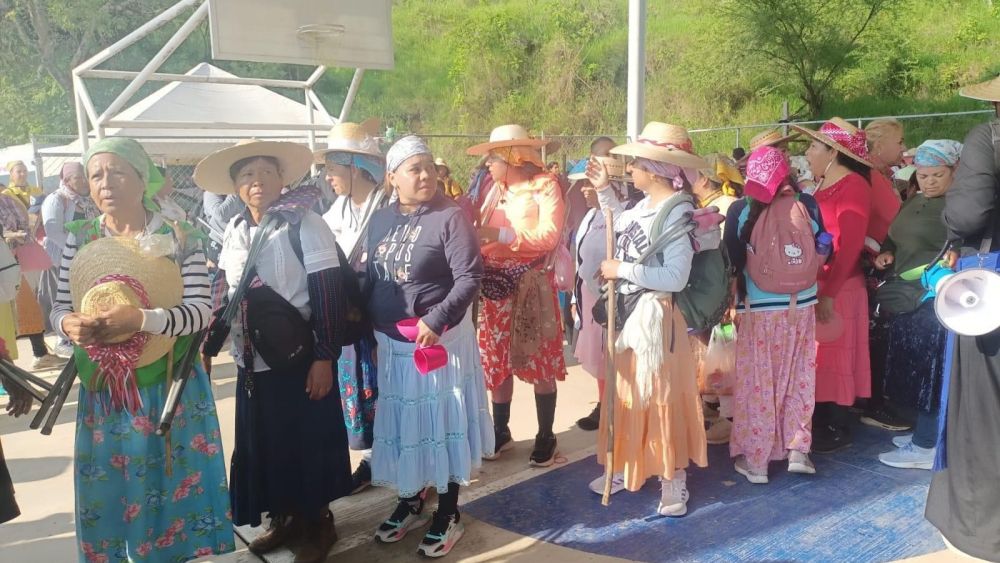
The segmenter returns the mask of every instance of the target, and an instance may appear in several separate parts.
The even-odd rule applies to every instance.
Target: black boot
[[[484,456],[484,459],[491,460],[499,459],[501,452],[509,449],[513,447],[513,442],[510,430],[508,425],[510,417],[510,412],[511,402],[501,403],[493,402],[493,417],[495,437],[495,444],[494,453],[489,456]]]
[[[552,429],[554,421],[554,415],[556,404],[556,392],[544,395],[535,394],[536,411],[538,420],[539,429],[536,437],[533,451],[530,457],[530,465],[540,467],[547,467],[553,464],[556,453],[557,441]]]
[[[591,413],[577,421],[577,426],[582,429],[588,431],[593,431],[598,429],[600,423],[601,403],[597,403],[597,404]]]

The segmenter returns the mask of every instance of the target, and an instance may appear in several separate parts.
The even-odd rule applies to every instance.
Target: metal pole
[[[82,98],[82,90],[86,87],[82,84],[82,80],[75,73],[73,76],[74,96],[78,131],[78,137],[81,147],[81,151],[85,153],[89,150],[89,127],[88,116]]]
[[[314,90],[310,89],[306,91],[307,95],[311,100],[314,108],[321,112],[328,119],[330,119],[330,115],[328,111],[325,107],[320,99],[316,94]]]
[[[313,87],[321,79],[325,72],[327,68],[325,65],[322,65],[317,67],[314,71],[306,81],[305,83],[309,88]]]
[[[35,168],[35,177],[36,185],[40,187],[44,190],[43,182],[44,178],[43,161],[39,152],[35,137],[32,133],[30,136],[30,142],[32,146],[33,160]]]
[[[635,141],[643,124],[644,114],[645,43],[647,0],[629,0],[628,14],[629,20],[628,45],[627,109],[627,135],[629,141]]]
[[[354,74],[338,120],[338,122],[346,121],[351,109],[361,83],[365,70],[362,68],[357,68]]]
[[[209,3],[205,2],[198,8],[139,73],[137,77],[120,93],[99,118],[98,126],[104,126],[131,98],[146,82],[165,61],[208,15]]]
[[[315,114],[311,99],[309,95],[311,88],[306,88],[304,94],[309,123],[311,125],[315,125]],[[314,130],[310,129],[307,133],[308,145],[311,151],[316,151],[316,135]]]
[[[787,100],[782,102],[782,117],[781,121],[786,124],[782,127],[783,133],[782,131],[783,136],[788,136],[789,127],[787,123],[789,119],[789,105]]]
[[[252,85],[277,88],[286,88],[303,89],[308,86],[307,82],[291,80],[252,78],[246,78],[235,76],[221,76],[199,75],[167,73],[153,73],[147,77],[147,81],[168,82],[202,83],[248,85]],[[133,79],[139,76],[140,72],[128,71],[96,69],[97,70],[83,70],[77,73],[80,77],[124,80]]]

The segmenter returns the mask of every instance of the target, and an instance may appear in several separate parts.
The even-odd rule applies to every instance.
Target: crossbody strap
[[[246,262],[244,266],[240,282],[225,308],[221,317],[225,323],[230,324],[238,311],[244,294],[249,287],[255,274],[255,264],[265,241],[278,225],[279,220],[276,215],[266,215],[257,230],[251,242]]]

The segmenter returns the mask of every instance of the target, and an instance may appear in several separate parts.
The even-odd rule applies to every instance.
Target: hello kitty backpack
[[[822,263],[816,251],[812,221],[807,208],[799,199],[798,194],[786,185],[762,212],[754,226],[747,251],[747,273],[760,290],[772,293],[793,295],[792,308],[795,302],[795,294],[809,288],[816,283],[818,273]]]

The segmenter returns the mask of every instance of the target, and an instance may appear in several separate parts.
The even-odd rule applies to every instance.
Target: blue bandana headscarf
[[[959,142],[951,140],[928,140],[923,143],[917,148],[913,161],[914,165],[924,167],[946,166],[953,167],[958,163],[963,145]]]
[[[385,175],[382,161],[377,157],[346,152],[340,152],[334,151],[326,154],[325,158],[326,162],[346,166],[352,166],[361,170],[368,174],[372,182],[377,185],[382,184]]]

